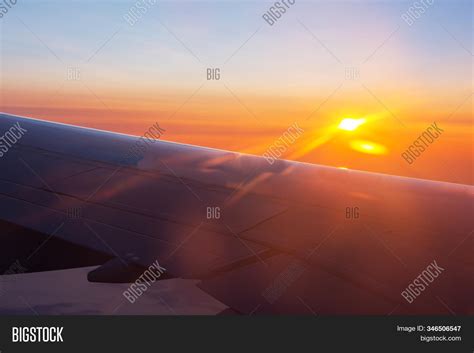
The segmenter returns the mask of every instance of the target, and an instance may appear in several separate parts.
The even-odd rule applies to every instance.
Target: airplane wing
[[[195,280],[200,288],[237,313],[248,314],[280,313],[285,314],[473,314],[473,202],[474,190],[471,186],[370,173],[281,160],[271,164],[261,157],[175,143],[126,135],[9,115],[0,113],[0,135],[11,132],[3,147],[0,162],[0,229],[2,236],[0,272],[19,273],[8,269],[15,263],[26,272],[40,273],[44,277],[50,271],[99,266],[87,273],[89,281],[97,283],[133,283],[136,274],[157,261],[167,270],[163,280],[178,278]],[[411,303],[403,293],[429,266],[436,266],[438,277],[418,288],[419,298],[411,292]]]

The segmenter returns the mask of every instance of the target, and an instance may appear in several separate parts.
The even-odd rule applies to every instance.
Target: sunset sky
[[[328,165],[461,183],[473,184],[472,141],[473,92],[472,57],[473,12],[472,1],[436,1],[410,26],[400,17],[413,5],[413,1],[296,1],[272,27],[261,18],[273,3],[268,1],[157,1],[132,27],[122,18],[136,1],[22,1],[18,2],[0,21],[1,50],[0,111],[49,120],[139,135],[157,121],[166,131],[162,139],[261,155],[295,121],[306,131],[285,153],[284,158]],[[408,165],[399,155],[435,120],[445,131],[413,165]],[[343,118],[365,119],[365,123],[352,132],[336,128]],[[366,153],[353,147],[360,140],[384,147],[380,153]],[[220,68],[221,80],[206,80],[206,68]]]

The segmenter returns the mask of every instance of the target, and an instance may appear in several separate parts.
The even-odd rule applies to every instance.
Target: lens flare
[[[371,141],[363,140],[354,140],[350,142],[350,147],[355,150],[359,152],[368,154],[377,155],[383,155],[387,153],[387,148],[384,146],[380,144]]]

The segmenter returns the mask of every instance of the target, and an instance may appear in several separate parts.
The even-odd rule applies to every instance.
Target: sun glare
[[[357,129],[358,127],[366,122],[366,119],[361,118],[359,119],[348,118],[344,118],[340,123],[338,127],[339,129],[347,131],[353,131]]]

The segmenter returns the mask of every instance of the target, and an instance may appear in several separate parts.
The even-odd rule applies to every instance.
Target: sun
[[[348,118],[344,118],[340,123],[338,126],[339,129],[347,131],[353,131],[357,129],[358,127],[366,122],[366,119],[362,118],[358,119]]]

